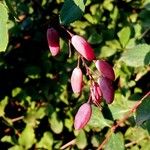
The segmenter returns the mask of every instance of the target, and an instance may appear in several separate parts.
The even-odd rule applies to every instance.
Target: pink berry
[[[84,128],[85,125],[87,124],[91,117],[92,109],[90,104],[89,103],[85,103],[81,105],[75,117],[74,124],[75,129],[78,130]]]
[[[109,79],[104,77],[102,77],[98,79],[98,83],[102,92],[103,96],[103,98],[107,101],[105,102],[109,104],[113,102],[114,98],[114,89],[112,83],[113,82]]]
[[[96,66],[96,67],[103,77],[106,77],[110,79],[111,80],[115,80],[115,76],[114,71],[111,65],[104,60],[97,60],[95,64]]]
[[[49,48],[52,55],[52,56],[56,56],[60,51],[59,39],[59,35],[57,31],[53,28],[49,28],[47,31],[47,39]]]
[[[100,88],[98,84],[99,83],[93,82],[95,83],[91,86],[90,90],[92,98],[92,102],[96,105],[99,106],[100,103],[102,98],[102,93]]]
[[[82,72],[80,68],[76,67],[73,71],[71,77],[71,83],[72,89],[74,93],[80,93],[82,89],[83,76]]]
[[[90,45],[83,37],[76,35],[75,35],[71,38],[71,42],[74,47],[83,57],[89,61],[91,61],[95,59],[95,56],[94,51]]]

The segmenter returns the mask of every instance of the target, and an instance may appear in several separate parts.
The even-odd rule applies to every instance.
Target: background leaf
[[[124,141],[122,133],[115,133],[117,134],[113,133],[110,138],[105,148],[105,150],[124,150],[125,149],[124,146]]]
[[[139,126],[140,125],[145,121],[150,120],[150,96],[148,97],[145,99],[144,99],[142,103],[138,108],[136,112],[136,122]]]
[[[85,7],[84,0],[65,0],[65,1],[60,13],[60,23],[66,25],[68,25],[78,19],[82,16],[85,9]]]
[[[146,44],[140,44],[130,49],[126,50],[125,51],[122,56],[121,59],[123,61],[129,66],[136,67],[142,66],[150,64],[150,46]]]
[[[123,48],[126,46],[130,38],[130,33],[131,35],[130,30],[130,28],[128,27],[123,27],[125,28],[121,29],[121,31],[119,31],[117,35],[118,35],[120,42]]]
[[[0,11],[1,9],[0,16],[0,52],[3,51],[5,51],[8,43],[8,30],[7,25],[8,17],[8,13],[6,8],[0,1]]]

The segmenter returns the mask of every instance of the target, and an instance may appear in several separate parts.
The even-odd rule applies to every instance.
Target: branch
[[[134,113],[140,105],[144,99],[150,95],[150,91],[140,99],[133,107],[127,114],[128,115],[125,115],[123,119],[119,120],[116,125],[113,125],[108,132],[105,139],[104,140],[99,146],[97,150],[101,150],[108,141],[110,137],[112,134],[113,133],[114,133],[117,128],[118,127],[127,120],[130,116],[130,115]]]

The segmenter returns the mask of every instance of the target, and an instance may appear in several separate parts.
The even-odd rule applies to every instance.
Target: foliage
[[[149,18],[150,12],[150,0],[134,0],[105,0],[101,1],[97,0],[64,0],[48,1],[44,0],[38,1],[12,0],[0,0],[0,85],[0,148],[4,150],[42,149],[60,149],[61,146],[72,140],[74,145],[71,149],[97,149],[102,142],[111,126],[126,115],[141,97],[147,93],[150,88],[149,73],[150,55],[150,22]],[[77,54],[72,50],[72,56],[69,57],[68,46],[65,40],[61,39],[60,43],[61,49],[61,55],[53,58],[49,51],[46,36],[47,29],[51,24],[55,26],[60,23],[74,33],[85,37],[91,44],[95,51],[97,59],[105,59],[114,66],[116,77],[114,85],[115,89],[115,99],[113,103],[108,105],[102,101],[102,111],[93,105],[93,111],[91,119],[87,126],[83,129],[79,131],[75,131],[73,125],[74,117],[80,105],[88,99],[88,80],[84,75],[84,81],[87,85],[84,88],[84,92],[80,95],[73,94],[70,83],[71,72],[76,66]],[[150,102],[150,98],[146,97],[133,115],[120,125],[116,131],[110,138],[106,144],[104,149],[121,150],[126,149],[131,150],[138,149],[149,150],[150,116],[149,110]],[[95,71],[95,67],[92,63],[88,63],[89,66]]]

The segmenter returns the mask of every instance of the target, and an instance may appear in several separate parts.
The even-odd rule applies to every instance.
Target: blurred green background
[[[9,42],[6,51],[0,53],[0,150],[32,150],[39,149],[51,150],[60,149],[61,146],[74,139],[77,139],[73,146],[66,148],[67,150],[90,149],[96,149],[103,140],[108,130],[116,120],[121,119],[141,97],[149,91],[150,87],[150,74],[149,70],[150,56],[150,0],[90,0],[86,1],[84,10],[81,14],[81,19],[69,17],[69,9],[66,14],[65,9],[72,6],[68,0],[65,1],[66,6],[63,6],[64,0],[10,0],[10,4],[20,19],[19,23],[15,21],[13,11],[8,9],[8,14],[9,18],[7,24],[9,31]],[[114,68],[116,79],[114,84],[116,92],[114,102],[109,106],[102,102],[102,113],[97,107],[93,106],[92,118],[86,127],[80,131],[75,131],[73,125],[74,117],[80,105],[87,101],[89,92],[89,82],[85,75],[84,77],[85,86],[81,95],[77,95],[73,94],[70,83],[70,78],[72,71],[77,66],[77,56],[72,49],[72,57],[69,58],[68,47],[67,42],[61,38],[61,51],[60,55],[56,57],[52,57],[49,51],[46,36],[46,32],[51,22],[55,21],[55,16],[59,16],[60,13],[62,21],[68,28],[72,32],[83,36],[90,42],[96,53],[97,59],[106,59]],[[116,132],[111,137],[105,148],[107,150],[150,150],[150,138],[149,134],[150,130],[150,115],[149,111],[150,102],[140,107],[136,115],[136,113],[118,128]],[[88,63],[92,70],[95,71],[95,67],[93,63]],[[1,40],[7,38],[0,35]],[[76,1],[78,5],[81,3]],[[67,22],[63,22],[66,18]]]

